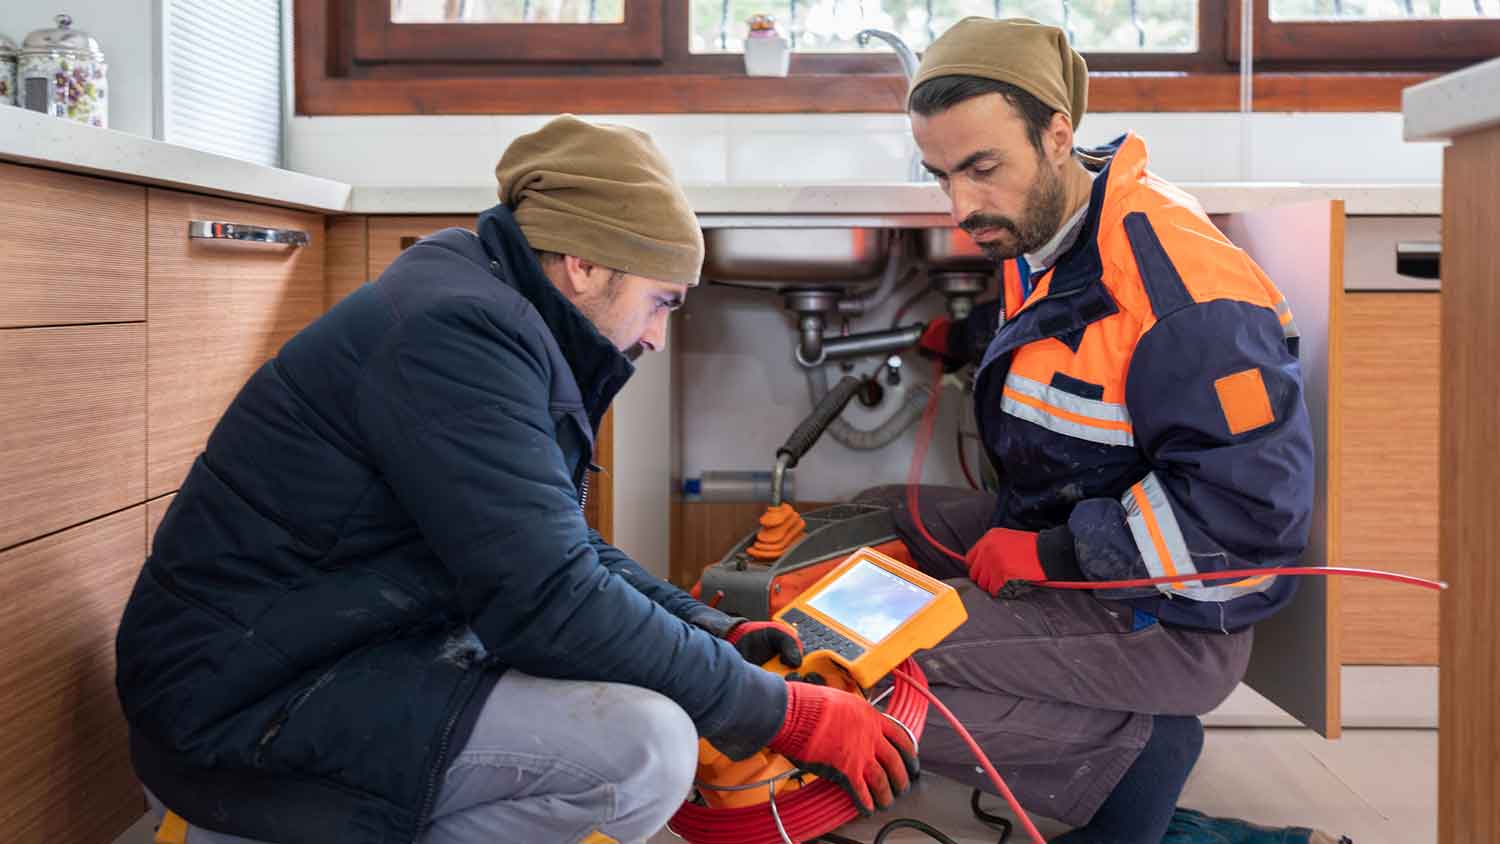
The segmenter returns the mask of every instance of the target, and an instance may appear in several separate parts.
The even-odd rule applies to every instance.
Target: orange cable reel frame
[[[839,561],[832,571],[809,586],[773,616],[782,621],[794,609],[860,649],[855,657],[842,656],[824,648],[808,652],[801,670],[820,673],[832,685],[858,695],[898,667],[885,714],[901,723],[919,743],[928,710],[924,675],[909,654],[937,643],[967,618],[961,602],[953,588],[910,568],[908,562],[866,547]],[[791,762],[765,748],[737,763],[702,739],[696,783],[699,800],[684,803],[667,826],[690,844],[781,844],[812,839],[856,819],[860,815],[847,795],[832,782],[798,771]],[[848,609],[853,600],[864,600],[873,594],[886,603],[856,611]],[[775,658],[763,667],[783,676],[791,670]],[[885,618],[878,629],[867,627],[869,617]],[[877,610],[866,617],[859,612]]]

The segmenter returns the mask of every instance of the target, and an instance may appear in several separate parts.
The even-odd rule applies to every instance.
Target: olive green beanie
[[[1065,34],[1061,29],[1024,18],[1000,19],[969,17],[956,23],[935,41],[925,53],[908,91],[908,101],[917,87],[928,80],[949,76],[974,76],[1008,83],[1028,92],[1046,105],[1069,116],[1076,132],[1086,111],[1088,79],[1086,62],[1069,44]]]
[[[519,137],[505,150],[496,169],[500,201],[510,208],[532,249],[576,256],[609,268],[654,279],[696,285],[705,253],[701,229],[682,189],[676,183],[664,157],[646,134],[627,127],[589,123],[568,114],[555,118],[535,132]]]

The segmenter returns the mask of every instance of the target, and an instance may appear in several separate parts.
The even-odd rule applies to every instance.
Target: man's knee
[[[696,772],[698,756],[698,736],[695,726],[684,710],[668,698],[645,689],[632,689],[621,703],[619,740],[613,744],[615,770],[619,771],[620,781],[616,783],[616,814],[622,824],[626,825],[624,840],[647,836],[661,828],[687,796]]]

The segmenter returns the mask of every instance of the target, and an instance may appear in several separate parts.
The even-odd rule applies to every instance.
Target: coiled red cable
[[[770,803],[738,808],[713,808],[685,802],[668,823],[669,830],[692,844],[784,844],[788,838],[794,842],[803,842],[827,833],[857,818],[859,814],[849,797],[831,781],[820,779],[815,782],[777,797],[774,816]],[[886,714],[901,722],[920,741],[931,696],[927,690],[925,676],[914,660],[907,658],[893,674],[896,678]],[[785,839],[775,823],[778,815],[787,834]]]

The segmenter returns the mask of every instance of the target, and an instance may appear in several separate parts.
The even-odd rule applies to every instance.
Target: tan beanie
[[[917,87],[928,80],[948,76],[975,76],[1015,85],[1031,94],[1044,104],[1069,116],[1076,132],[1086,111],[1088,81],[1086,64],[1082,56],[1070,47],[1063,30],[1025,18],[999,19],[968,17],[954,24],[927,49],[908,91],[908,101]]]
[[[553,119],[537,131],[518,138],[506,149],[496,169],[499,199],[509,207],[533,249],[577,256],[609,268],[659,280],[696,285],[704,258],[703,238],[697,219],[663,156],[646,134],[627,127],[587,123],[568,114]]]

